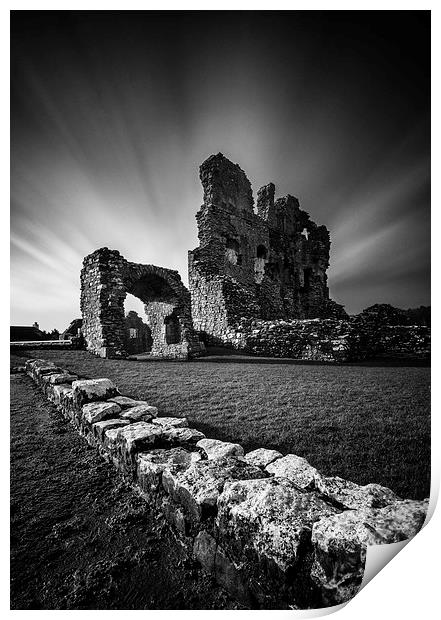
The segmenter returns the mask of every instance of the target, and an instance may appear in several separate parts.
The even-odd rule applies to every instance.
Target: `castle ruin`
[[[251,185],[243,170],[220,153],[209,158],[200,166],[200,177],[204,192],[204,203],[196,216],[200,243],[198,248],[189,252],[189,284],[194,327],[207,342],[229,342],[239,321],[244,318],[265,320],[325,318],[331,316],[347,316],[342,307],[330,300],[326,272],[329,266],[330,241],[329,232],[325,226],[314,223],[306,211],[301,210],[297,198],[290,195],[275,199],[275,186],[271,183],[261,188],[257,195],[257,213],[255,213]]]
[[[152,342],[150,354],[155,357],[186,359],[201,354],[201,341],[207,343],[237,344],[236,334],[241,322],[254,319],[262,321],[346,317],[343,307],[330,300],[326,272],[329,266],[330,239],[327,227],[312,222],[308,213],[300,209],[298,200],[290,195],[275,200],[275,186],[271,183],[258,190],[256,212],[250,183],[242,169],[219,153],[208,158],[199,168],[205,201],[196,216],[200,246],[189,253],[189,291],[183,284],[178,272],[160,267],[128,262],[118,251],[101,248],[85,258],[81,275],[81,309],[83,316],[82,330],[88,349],[102,357],[122,357],[128,354],[123,303],[128,292],[144,302]]]

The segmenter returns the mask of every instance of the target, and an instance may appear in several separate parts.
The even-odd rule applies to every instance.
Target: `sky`
[[[11,21],[11,325],[30,325],[36,320],[42,329],[65,329],[72,319],[79,317],[79,278],[83,258],[101,246],[117,249],[129,260],[177,269],[187,285],[187,251],[198,246],[195,215],[203,202],[198,167],[211,154],[221,152],[244,169],[255,192],[272,180],[278,196],[293,194],[315,222],[329,227],[332,245],[328,280],[331,296],[353,314],[374,303],[388,303],[404,308],[430,304],[430,13],[426,11],[366,12],[231,12],[13,11]],[[125,308],[140,309],[134,301]]]

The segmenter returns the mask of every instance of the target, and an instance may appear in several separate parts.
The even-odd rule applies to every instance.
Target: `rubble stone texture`
[[[220,440],[205,438],[197,442],[197,446],[203,449],[209,459],[212,459],[229,456],[236,456],[241,457],[245,454],[243,448],[238,444],[220,441]]]
[[[107,399],[111,402],[114,402],[118,404],[121,408],[121,409],[125,409],[133,407],[140,405],[148,405],[147,401],[135,400],[131,398],[124,396],[116,396],[112,398]]]
[[[281,453],[275,450],[263,448],[259,448],[246,454],[244,458],[248,463],[259,467],[264,468],[268,465],[273,462],[277,459],[283,457]]]
[[[149,422],[158,415],[158,408],[154,407],[147,404],[142,404],[132,407],[128,408],[122,413],[121,418],[133,421],[144,421]]]
[[[275,460],[266,467],[265,471],[278,478],[285,478],[290,480],[303,489],[311,489],[315,487],[315,479],[318,473],[316,469],[310,465],[306,459],[293,454],[289,454],[281,458]]]
[[[162,429],[156,425],[140,421],[118,430],[116,438],[116,443],[121,450],[121,454],[125,456],[126,461],[130,461],[136,454],[157,443],[162,436]],[[107,430],[106,435],[111,432]]]
[[[76,375],[72,375],[68,373],[64,373],[60,374],[50,375],[49,382],[49,383],[54,384],[66,384],[70,383],[70,385],[73,381],[78,380],[78,376]]]
[[[112,429],[118,429],[122,427],[130,424],[129,420],[125,420],[116,418],[101,421],[93,424],[92,429],[93,434],[102,444],[104,440],[105,432]]]
[[[79,407],[86,403],[105,400],[111,397],[118,395],[118,390],[111,380],[105,378],[101,379],[91,379],[74,381],[72,384],[73,396],[74,401]]]
[[[176,417],[160,417],[154,419],[154,423],[164,427],[183,428],[188,428],[188,419],[185,417],[180,418]]]
[[[233,557],[239,558],[242,554],[247,555],[246,549],[251,547],[262,562],[264,558],[275,563],[283,573],[295,566],[304,543],[311,534],[313,523],[324,517],[335,515],[339,511],[314,494],[298,488],[294,483],[287,479],[270,478],[259,480],[244,480],[226,483],[225,488],[218,501],[218,512],[217,521],[220,544],[231,551]]]
[[[358,592],[363,578],[367,546],[399,542],[414,537],[423,526],[428,508],[428,500],[420,501],[407,500],[397,502],[380,509],[349,510],[337,515],[322,519],[313,525],[312,540],[315,550],[315,557],[311,572],[311,576],[321,589],[324,603],[333,604],[343,603],[353,597]]]
[[[87,349],[100,356],[110,358],[125,357],[128,353],[125,347],[126,339],[126,328],[124,312],[124,302],[127,292],[137,297],[145,304],[146,319],[151,332],[152,343],[150,352],[152,356],[180,359],[185,359],[200,352],[199,342],[194,332],[191,315],[190,293],[182,283],[178,272],[159,267],[128,262],[118,251],[101,248],[84,258],[81,276],[81,297],[80,304],[83,317],[82,332],[86,342]]]
[[[59,385],[54,385],[51,391],[48,395],[48,397],[55,405],[59,405],[64,395],[68,393],[72,394],[72,389],[70,384],[57,384]]]
[[[193,463],[202,459],[201,455],[197,452],[190,452],[180,447],[167,450],[161,449],[153,450],[149,452],[137,454],[137,475],[140,487],[147,492],[157,489],[160,485],[162,480],[162,475],[165,470],[169,470],[173,472],[182,471],[186,469]]]
[[[170,444],[195,444],[199,441],[205,438],[205,435],[201,432],[193,428],[182,427],[178,427],[167,425],[166,426],[158,424],[156,425],[162,429],[163,429],[163,437],[164,441]],[[157,423],[155,419],[153,423]]]
[[[275,186],[271,183],[259,190],[257,200],[257,215],[254,211],[251,185],[242,169],[219,153],[208,158],[200,167],[200,177],[204,192],[204,203],[197,215],[200,246],[189,253],[189,281],[192,303],[192,312],[195,328],[204,334],[207,342],[232,342],[234,332],[241,319],[301,319],[331,316],[347,316],[342,307],[329,300],[326,272],[329,266],[330,239],[328,230],[312,221],[308,213],[300,209],[298,200],[290,195],[275,200]]]
[[[83,405],[82,410],[84,418],[89,424],[93,424],[101,421],[107,418],[111,418],[120,413],[121,409],[116,403],[106,402],[94,402]]]
[[[165,490],[173,499],[186,508],[188,512],[194,519],[199,520],[214,513],[218,498],[227,480],[260,478],[264,475],[261,470],[234,457],[226,457],[218,459],[198,461],[182,472],[175,473],[168,470],[163,473],[162,483]]]
[[[348,509],[373,508],[381,508],[400,499],[391,489],[373,483],[362,486],[350,481],[345,480],[339,477],[325,477],[318,473],[315,477],[315,486],[318,491],[339,504]]]

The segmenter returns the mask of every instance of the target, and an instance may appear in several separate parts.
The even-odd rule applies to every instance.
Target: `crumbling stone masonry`
[[[342,307],[330,300],[326,272],[329,265],[330,239],[327,228],[314,223],[307,212],[301,210],[297,199],[290,195],[275,200],[275,186],[271,183],[259,189],[257,197],[257,215],[254,211],[251,185],[242,169],[219,153],[208,158],[200,168],[200,177],[204,191],[204,203],[197,215],[200,246],[189,253],[189,287],[191,292],[193,321],[196,330],[202,333],[208,342],[232,342],[236,326],[241,319],[276,319],[341,318],[347,316]]]
[[[140,353],[150,352],[152,347],[151,329],[133,309],[125,316],[125,349],[129,355],[134,355]]]
[[[159,267],[128,262],[118,251],[101,248],[84,258],[81,276],[81,309],[83,317],[82,331],[86,342],[87,349],[102,357],[114,358],[128,355],[125,348],[126,332],[124,309],[124,302],[127,292],[137,297],[144,303],[152,340],[151,355],[165,358],[184,359],[199,352],[199,342],[194,332],[192,323],[189,292],[182,283],[178,272]]]

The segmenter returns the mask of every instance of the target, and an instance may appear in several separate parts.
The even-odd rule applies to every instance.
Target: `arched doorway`
[[[128,262],[116,251],[103,248],[85,258],[81,278],[81,307],[83,315],[83,331],[88,349],[103,357],[127,357],[124,303],[127,294],[133,295],[143,303],[152,342],[151,356],[178,359],[185,359],[200,352],[200,346],[193,329],[190,306],[190,295],[177,272],[152,265],[145,265]]]

